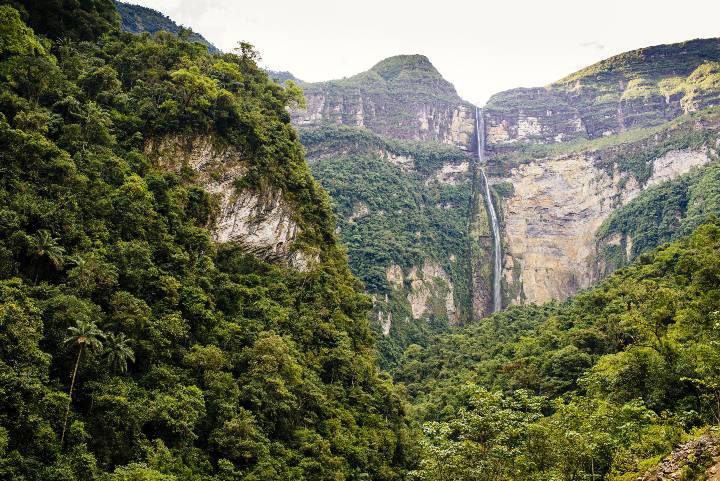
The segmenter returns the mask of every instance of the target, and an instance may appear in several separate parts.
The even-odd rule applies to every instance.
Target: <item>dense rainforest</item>
[[[358,129],[325,126],[301,131],[314,170],[335,199],[334,204],[312,177],[287,109],[305,102],[294,83],[280,85],[257,65],[257,52],[243,42],[234,54],[210,51],[186,31],[133,34],[120,32],[120,20],[111,0],[39,0],[0,2],[0,480],[178,481],[183,480],[414,480],[418,481],[637,480],[680,443],[712,435],[720,421],[720,221],[708,214],[717,211],[718,165],[714,162],[645,192],[606,220],[600,235],[631,232],[636,241],[629,265],[565,302],[513,307],[463,326],[448,326],[446,305],[427,321],[393,324],[395,337],[381,337],[368,323],[372,300],[362,291],[393,295],[380,261],[408,267],[424,252],[441,259],[468,249],[460,215],[472,202],[465,184],[424,182],[442,164],[465,162],[467,154],[435,144],[389,140]],[[233,188],[258,192],[280,190],[291,203],[301,232],[296,242],[318,254],[310,269],[299,270],[252,256],[241,243],[216,243],[212,235],[219,208],[217,198],[199,185],[197,171],[163,169],[146,149],[153,140],[208,137],[241,153],[246,169]],[[679,479],[702,480],[714,456],[708,449],[684,460]],[[351,263],[365,287],[351,274],[344,250],[337,242],[337,226],[348,244]],[[413,158],[414,173],[403,175],[403,157]],[[462,292],[465,266],[451,279]],[[396,317],[410,316],[409,307],[397,302]],[[342,157],[327,153],[351,145]],[[332,206],[341,218],[336,227]]]
[[[17,480],[400,479],[405,461],[408,436],[401,400],[388,377],[378,372],[367,315],[370,302],[347,267],[345,255],[336,244],[328,199],[311,178],[285,106],[300,99],[295,88],[276,84],[256,65],[254,50],[243,43],[235,54],[210,54],[205,46],[166,33],[135,35],[120,32],[115,7],[110,0],[72,2],[41,0],[29,2],[4,2],[0,9],[0,415],[0,479]],[[172,172],[158,168],[144,152],[146,141],[172,136],[210,135],[242,152],[248,169],[236,188],[261,190],[266,186],[281,189],[296,208],[302,243],[315,246],[319,258],[313,268],[302,272],[252,258],[239,245],[214,243],[209,230],[217,209],[213,197],[193,183],[194,171]]]
[[[720,423],[720,224],[715,218],[687,238],[640,256],[635,264],[612,275],[595,288],[564,303],[509,308],[461,330],[434,338],[426,347],[410,346],[396,375],[414,401],[413,416],[424,423],[423,451],[419,469],[410,478],[425,480],[531,480],[638,479],[690,433],[695,436]],[[705,479],[705,469],[714,461],[708,452],[684,466],[684,480]]]

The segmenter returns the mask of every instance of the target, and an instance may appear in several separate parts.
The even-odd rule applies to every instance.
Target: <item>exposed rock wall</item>
[[[307,269],[313,260],[311,256],[295,248],[294,242],[299,233],[292,206],[286,200],[282,192],[278,190],[237,190],[234,183],[248,171],[242,153],[231,146],[217,144],[211,137],[200,137],[189,139],[173,137],[146,143],[145,151],[158,165],[176,172],[189,168],[196,172],[196,182],[215,197],[218,205],[218,212],[211,227],[214,238],[219,242],[238,242],[249,252],[262,259],[273,261],[281,261],[301,270]]]
[[[591,285],[598,280],[594,266],[596,250],[595,233],[613,210],[635,198],[643,189],[687,172],[710,161],[706,149],[693,150],[673,150],[653,160],[653,174],[643,186],[630,172],[622,172],[616,164],[609,171],[597,151],[538,159],[519,165],[511,170],[508,179],[514,187],[514,194],[502,202],[505,246],[504,279],[506,295],[512,303],[543,302],[553,299],[563,299]]]
[[[454,287],[449,276],[440,265],[427,259],[421,266],[413,266],[406,273],[399,265],[392,265],[387,268],[386,275],[388,282],[394,290],[402,292],[405,296],[409,305],[411,314],[413,319],[422,319],[430,316],[445,317],[452,324],[457,324],[458,319],[454,296]]]
[[[471,150],[474,137],[474,107],[460,98],[452,85],[443,78],[426,57],[419,55],[404,55],[385,59],[367,71],[346,79],[310,84],[301,84],[307,100],[307,109],[292,111],[293,122],[300,126],[323,124],[345,125],[366,128],[380,135],[397,139],[432,141],[457,146],[465,150]]]
[[[525,142],[547,144],[611,136],[634,128],[656,126],[687,113],[694,112],[720,103],[720,39],[704,39],[677,44],[656,46],[625,53],[600,62],[545,87],[513,89],[493,95],[485,108],[488,131],[487,142],[499,151],[513,150],[513,144]]]
[[[364,127],[378,134],[394,138],[425,141],[430,140],[457,146],[470,151],[474,121],[472,106],[460,102],[450,102],[426,96],[417,99],[408,104],[399,104],[391,95],[366,93],[329,93],[306,90],[307,109],[293,112],[293,122],[299,125],[308,125],[326,123]]]
[[[644,474],[638,481],[664,481],[688,479],[704,479],[708,481],[720,481],[720,449],[717,438],[713,433],[707,433],[683,443],[677,447],[654,467]]]

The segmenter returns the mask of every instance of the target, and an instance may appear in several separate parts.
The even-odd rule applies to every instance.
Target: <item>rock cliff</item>
[[[486,168],[501,221],[503,252],[502,288],[505,305],[564,299],[591,285],[636,254],[640,246],[631,235],[604,227],[613,212],[641,201],[642,194],[714,162],[718,151],[712,133],[718,130],[718,118],[711,112],[720,102],[720,39],[709,39],[640,49],[605,60],[544,87],[515,89],[494,95],[485,108]],[[419,281],[425,265],[440,265],[449,278],[458,322],[487,314],[491,311],[492,238],[477,173],[474,108],[462,100],[424,56],[395,56],[352,78],[302,86],[308,99],[308,110],[292,112],[293,122],[305,133],[302,140],[315,164],[314,173],[340,205],[341,229],[341,236],[349,245],[350,261],[376,295],[377,316],[387,333],[399,319],[431,319],[438,311],[423,307],[443,299],[442,289],[436,289],[428,302],[419,284],[414,292],[407,278],[415,269]],[[401,146],[401,140],[420,140],[449,145],[469,155],[437,162]],[[389,225],[402,226],[403,247],[394,240],[379,242]],[[452,231],[440,234],[437,211],[427,208],[429,198],[454,221],[441,227]],[[418,239],[431,239],[439,248],[421,247],[410,255],[396,255]],[[359,191],[352,183],[372,181],[385,186],[382,192]],[[365,169],[361,182],[348,174],[360,165]],[[447,248],[446,237],[453,237],[466,247]],[[626,251],[622,259],[609,258],[606,251]],[[402,209],[387,199],[405,199]],[[342,134],[347,126],[353,126],[353,135]],[[382,269],[370,274],[373,261]],[[391,279],[404,278],[402,289]],[[317,167],[333,162],[333,169]],[[381,203],[373,195],[386,196]],[[398,191],[390,186],[405,185]]]
[[[660,125],[683,114],[703,109],[720,103],[720,39],[703,39],[677,44],[656,46],[628,52],[608,59],[570,75],[546,87],[514,89],[493,95],[485,108],[488,144],[494,144],[495,150],[513,149],[512,144],[525,142],[539,144],[560,143],[580,139],[591,139],[610,136],[636,128]]]
[[[301,83],[307,99],[307,109],[293,112],[293,122],[297,125],[339,124],[366,128],[378,134],[397,139],[420,140],[430,140],[457,146],[465,150],[471,150],[474,136],[474,107],[460,98],[452,84],[445,80],[424,55],[401,55],[383,60],[367,71],[345,79],[316,83]]]
[[[607,150],[592,150],[540,158],[513,167],[507,176],[496,180],[512,183],[513,194],[501,200],[505,241],[504,280],[506,298],[512,303],[543,302],[553,299],[563,299],[594,284],[605,269],[597,268],[596,233],[606,219],[615,209],[632,201],[645,189],[686,173],[711,161],[711,154],[707,145],[691,149],[671,149],[649,160],[650,177],[645,181],[635,173],[623,169],[622,157],[618,154],[609,162]],[[632,145],[624,145],[619,151],[631,150]],[[609,238],[608,242],[618,242]]]
[[[708,481],[720,481],[720,449],[717,438],[713,432],[709,432],[687,441],[678,446],[668,455],[641,477],[636,478],[640,481],[662,481],[692,479],[702,479]]]
[[[714,159],[714,146],[696,138],[717,129],[717,119],[702,114],[720,103],[720,40],[708,39],[641,49],[614,57],[582,70],[546,87],[509,90],[493,96],[484,110],[488,151],[488,167],[494,183],[511,189],[501,202],[505,251],[503,284],[506,301],[514,303],[538,302],[565,298],[591,285],[613,268],[598,255],[597,232],[607,217],[618,208],[633,201],[644,189],[662,184]],[[633,239],[609,238],[600,240],[600,244],[620,243],[627,249]]]
[[[282,191],[278,189],[262,188],[258,189],[236,188],[236,184],[247,172],[247,165],[241,152],[230,145],[225,145],[210,137],[183,138],[174,137],[146,143],[145,152],[161,167],[179,173],[189,169],[194,173],[194,181],[215,197],[217,208],[211,227],[215,240],[219,242],[233,241],[242,245],[244,249],[262,259],[283,262],[300,270],[306,270],[311,264],[314,257],[298,248],[295,244],[299,231],[295,210]]]

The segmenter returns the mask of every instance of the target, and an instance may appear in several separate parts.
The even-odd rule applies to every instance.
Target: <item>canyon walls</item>
[[[562,300],[588,287],[635,255],[632,234],[604,233],[614,211],[641,201],[644,193],[711,165],[716,158],[715,136],[719,121],[713,110],[720,102],[720,40],[708,39],[642,49],[613,57],[544,87],[515,89],[493,95],[477,119],[474,107],[461,99],[425,56],[413,55],[390,57],[362,74],[340,80],[313,84],[300,83],[308,99],[308,109],[292,112],[292,120],[301,132],[315,174],[339,205],[340,235],[348,245],[351,263],[375,298],[377,318],[386,334],[400,320],[466,322],[493,312],[493,253],[500,250],[502,306]],[[502,245],[495,248],[489,204],[497,209]],[[433,151],[432,145],[458,151],[458,157],[441,159],[419,153]],[[478,144],[476,122],[484,123],[485,157],[476,159]],[[420,272],[438,272],[433,266],[441,266],[443,273],[428,283]],[[357,186],[371,182],[384,186],[380,191]],[[486,174],[491,192],[486,193],[482,174]],[[439,224],[442,213],[453,221]],[[446,301],[452,292],[454,313]],[[627,255],[618,259],[620,245]]]

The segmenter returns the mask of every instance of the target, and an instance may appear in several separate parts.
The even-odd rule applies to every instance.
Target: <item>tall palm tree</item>
[[[135,360],[134,353],[130,345],[131,340],[126,337],[124,333],[115,334],[113,333],[108,333],[106,339],[106,348],[105,350],[107,359],[112,369],[123,373],[127,372],[128,360],[134,362]]]
[[[52,235],[48,230],[42,229],[35,233],[31,238],[32,256],[38,259],[46,258],[57,269],[62,268],[64,261],[65,249],[59,243],[59,238],[52,237]],[[39,270],[36,265],[35,281],[36,283]]]
[[[101,340],[105,338],[105,334],[92,321],[78,320],[75,325],[68,328],[69,335],[65,338],[65,343],[78,346],[78,352],[74,369],[72,375],[71,382],[61,438],[61,448],[64,444],[64,440],[74,387],[77,373],[81,357],[85,349],[91,352],[96,352],[101,350],[103,346]]]

